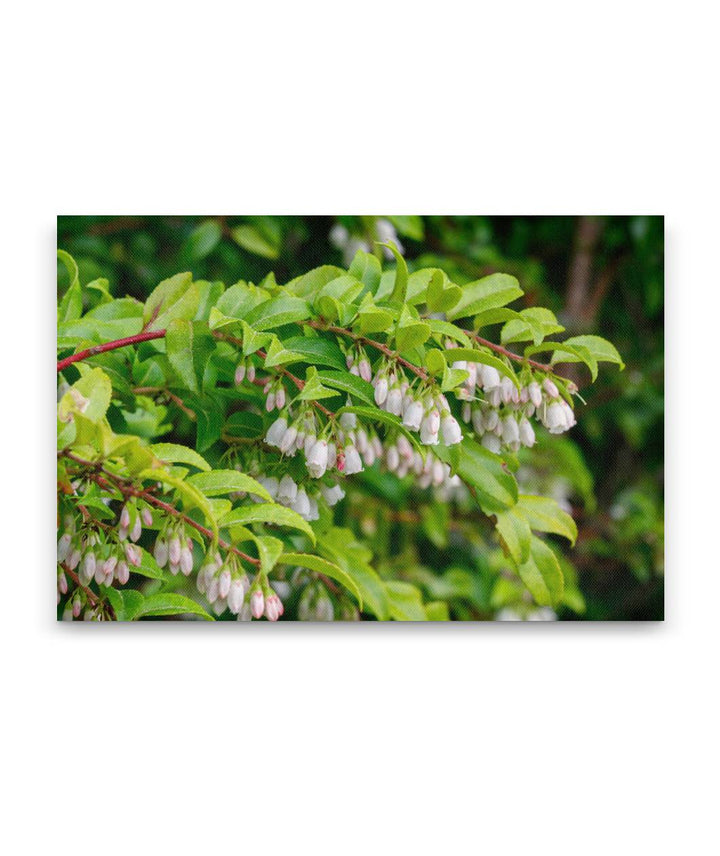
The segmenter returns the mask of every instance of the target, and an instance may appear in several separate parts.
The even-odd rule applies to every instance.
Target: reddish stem
[[[91,347],[71,355],[57,362],[57,371],[60,372],[68,366],[74,363],[95,355],[131,345],[155,339],[163,338],[167,330],[163,330],[143,332],[129,337],[112,341]]]

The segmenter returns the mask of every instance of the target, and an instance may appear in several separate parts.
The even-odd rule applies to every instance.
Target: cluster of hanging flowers
[[[481,440],[481,444],[497,454],[505,448],[516,453],[522,446],[531,447],[536,443],[535,431],[530,420],[533,416],[553,434],[558,434],[568,430],[576,424],[573,408],[563,399],[557,386],[551,378],[532,375],[526,375],[516,382],[508,376],[501,376],[496,367],[473,362],[458,361],[452,364],[452,368],[468,371],[468,376],[456,394],[463,402],[462,417],[465,422],[472,424],[474,432]]]

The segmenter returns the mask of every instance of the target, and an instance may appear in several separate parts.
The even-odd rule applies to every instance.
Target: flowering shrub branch
[[[58,604],[64,617],[121,620],[176,615],[280,619],[288,602],[297,619],[448,617],[448,605],[424,599],[419,587],[373,567],[371,554],[349,530],[335,524],[348,491],[367,484],[371,473],[386,474],[451,506],[470,501],[494,529],[509,573],[518,578],[539,605],[556,605],[565,597],[564,573],[546,534],[576,538],[574,520],[549,498],[520,494],[515,477],[518,451],[535,446],[537,427],[556,435],[573,427],[575,385],[554,370],[555,363],[584,362],[593,381],[600,362],[623,363],[611,343],[592,335],[557,341],[547,338],[563,330],[549,309],[508,309],[523,293],[514,277],[498,273],[459,287],[437,267],[410,272],[395,244],[385,245],[396,266],[383,272],[378,258],[359,249],[347,270],[326,264],[282,286],[270,275],[259,285],[194,282],[190,274],[179,274],[159,284],[143,305],[129,298],[106,299],[83,314],[83,291],[73,258],[59,251],[72,281],[59,306],[58,498],[61,523],[58,546]],[[171,413],[195,426],[195,448],[161,440],[172,429]],[[478,334],[480,329],[502,324],[499,344]],[[527,342],[522,356],[505,347],[512,342]],[[551,354],[547,365],[532,359],[538,352]]]

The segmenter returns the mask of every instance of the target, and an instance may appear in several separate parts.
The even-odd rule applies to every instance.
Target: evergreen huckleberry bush
[[[601,361],[624,366],[615,346],[597,336],[548,339],[564,330],[549,309],[508,307],[523,294],[515,277],[499,272],[459,287],[439,267],[410,271],[391,233],[376,254],[353,243],[347,269],[326,264],[281,285],[271,273],[260,284],[197,281],[182,272],[160,283],[143,304],[130,297],[113,298],[104,279],[81,285],[76,261],[59,249],[71,282],[58,306],[58,614],[67,619],[124,620],[177,615],[278,621],[285,613],[299,620],[397,619],[440,620],[467,615],[460,602],[473,582],[450,569],[441,576],[397,562],[384,545],[401,542],[421,525],[432,542],[462,544],[475,551],[480,540],[496,540],[503,579],[535,616],[561,604],[578,608],[572,565],[557,553],[549,535],[576,540],[575,521],[553,498],[520,493],[516,478],[521,450],[534,448],[539,434],[560,435],[575,426],[577,387],[555,369],[557,364],[583,363],[594,381]],[[180,422],[193,425],[195,447],[166,440]],[[361,509],[373,494],[387,512],[368,522]],[[486,338],[486,329],[500,326],[499,343]],[[331,240],[347,248],[349,237],[336,231]],[[377,529],[397,526],[392,538]],[[409,507],[397,509],[400,490]],[[506,598],[502,606],[514,616],[513,603]]]

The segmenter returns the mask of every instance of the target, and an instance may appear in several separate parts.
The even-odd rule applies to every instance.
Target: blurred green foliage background
[[[546,438],[522,460],[521,474],[527,489],[550,494],[575,516],[579,532],[577,546],[565,554],[577,572],[576,598],[558,612],[559,619],[659,619],[663,617],[663,457],[664,443],[663,218],[646,216],[404,216],[400,217],[308,216],[251,217],[247,216],[59,216],[57,244],[76,258],[83,283],[105,276],[113,296],[131,295],[143,301],[159,281],[181,270],[191,270],[196,279],[258,282],[272,270],[280,284],[320,264],[348,264],[358,246],[368,249],[393,226],[411,269],[439,265],[459,284],[498,270],[516,275],[525,291],[524,306],[540,304],[553,310],[570,335],[595,332],[614,342],[627,364],[625,372],[606,369],[593,386],[579,366],[562,367],[578,384],[587,406],[578,405],[578,425],[565,437]],[[513,591],[505,595],[494,552],[473,558],[479,573],[469,573],[454,552],[441,504],[431,503],[418,510],[419,543],[386,550],[393,537],[380,537],[394,516],[407,514],[407,499],[400,485],[366,472],[363,481],[378,507],[349,508],[345,514],[364,535],[373,539],[378,560],[414,568],[412,579],[443,598],[447,588],[459,593],[455,617],[493,616],[508,605],[517,610]],[[422,564],[445,570],[440,578],[424,573]]]

